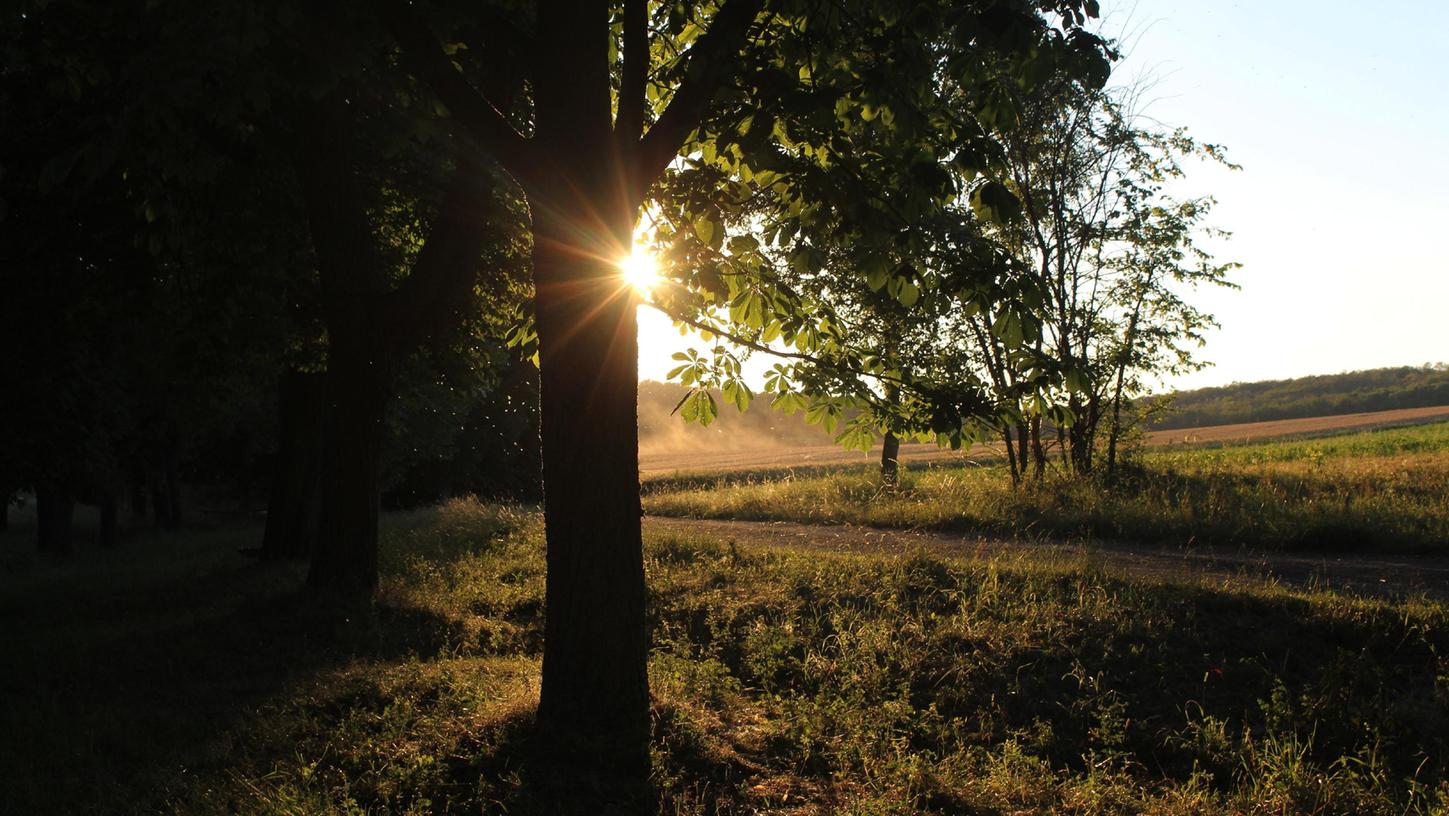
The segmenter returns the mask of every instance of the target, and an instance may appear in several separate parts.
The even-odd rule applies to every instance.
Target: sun
[[[636,246],[632,253],[618,262],[624,280],[641,296],[648,295],[662,280],[654,255],[642,247]]]

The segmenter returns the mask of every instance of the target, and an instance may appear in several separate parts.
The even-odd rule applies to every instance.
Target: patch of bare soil
[[[748,548],[827,551],[836,553],[910,556],[920,554],[979,559],[1026,559],[1038,563],[1059,563],[1065,567],[1086,567],[1158,581],[1221,584],[1246,580],[1277,583],[1298,587],[1327,587],[1363,594],[1395,597],[1422,596],[1449,601],[1449,558],[1383,558],[1341,554],[1320,555],[1235,552],[1200,548],[1173,549],[1110,543],[1028,542],[926,531],[881,529],[855,525],[814,525],[795,523],[670,518],[649,516],[643,520],[646,532],[707,535]]]
[[[1440,406],[1255,423],[1244,423],[1196,428],[1153,431],[1147,435],[1146,444],[1155,447],[1175,445],[1259,441],[1277,438],[1424,423],[1449,419],[1449,406]],[[698,450],[686,452],[662,452],[640,451],[640,471],[645,476],[672,473],[706,473],[752,469],[787,468],[864,463],[879,457],[879,452],[864,453],[826,444],[745,450]],[[913,443],[900,446],[901,461],[918,462],[962,460],[998,452],[1000,448],[979,444],[968,450],[956,451],[944,450],[934,445]]]

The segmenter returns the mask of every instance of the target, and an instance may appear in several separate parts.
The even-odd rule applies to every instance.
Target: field
[[[647,438],[641,446],[641,471],[646,478],[674,474],[750,470],[779,470],[859,463],[879,456],[878,450],[872,454],[845,450],[829,442],[820,431],[821,442],[801,445],[798,431],[789,436],[786,444],[771,444],[759,433],[748,436],[745,442],[725,446],[713,436],[700,434],[687,438],[688,444],[651,444]],[[1326,434],[1449,420],[1449,406],[1434,407],[1401,409],[1308,418],[1211,426],[1198,428],[1153,431],[1146,433],[1145,444],[1152,447],[1270,440],[1283,437]],[[965,452],[955,452],[929,444],[902,444],[900,458],[906,462],[958,462],[1000,455],[1000,446],[979,445]]]
[[[793,477],[767,468],[756,472],[654,478],[646,482],[645,511],[657,515],[752,520],[775,520],[969,532],[1016,539],[1069,538],[1131,542],[1173,546],[1285,551],[1449,554],[1449,422],[1320,438],[1220,446],[1181,446],[1145,450],[1109,490],[1096,483],[1051,479],[1019,491],[1012,488],[1003,466],[970,461],[907,468],[898,491],[884,491],[870,465]]]
[[[652,647],[654,781],[663,814],[1153,813],[1168,814],[1449,814],[1449,566],[1440,558],[1379,555],[1367,549],[1443,551],[1449,423],[1307,440],[1148,452],[1134,467],[1135,489],[1119,500],[1096,487],[1049,486],[1010,501],[995,487],[1006,475],[987,465],[912,468],[898,494],[880,493],[861,472],[774,481],[651,480],[649,509],[758,517],[793,516],[788,523],[650,517],[645,525]],[[538,684],[543,612],[543,528],[537,510],[461,500],[384,519],[382,592],[369,608],[334,608],[302,594],[302,565],[259,565],[238,554],[261,534],[249,520],[179,535],[131,538],[120,551],[83,550],[67,563],[35,559],[22,524],[0,536],[0,618],[8,643],[0,653],[1,813],[196,814],[548,813],[557,792],[528,777],[522,763]],[[1125,531],[1190,524],[1224,538],[1221,549],[1187,547],[1165,531],[1145,543],[1087,540],[1080,531],[1132,511],[1147,515]],[[1317,524],[1374,526],[1402,517],[1370,542],[1309,536]],[[1288,566],[1339,563],[1341,582]],[[1331,545],[1359,550],[1328,557],[1312,548]],[[1253,556],[1252,542],[1283,548]]]

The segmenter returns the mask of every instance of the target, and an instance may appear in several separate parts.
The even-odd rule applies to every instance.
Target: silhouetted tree
[[[1031,407],[1023,415],[1038,462],[1042,458],[1040,434],[1044,405],[1060,402],[1068,413],[1057,420],[1064,464],[1075,473],[1092,473],[1100,446],[1109,471],[1116,464],[1119,441],[1125,428],[1124,405],[1150,385],[1150,379],[1201,368],[1192,351],[1215,321],[1186,299],[1199,286],[1231,286],[1226,277],[1238,265],[1218,262],[1198,243],[1201,235],[1223,235],[1202,225],[1214,202],[1208,197],[1179,200],[1166,188],[1184,175],[1183,160],[1196,157],[1227,164],[1220,146],[1196,142],[1183,129],[1165,130],[1144,124],[1134,111],[1135,98],[1130,89],[1096,90],[1064,77],[1025,99],[1023,122],[1006,139],[1011,186],[1022,202],[1023,219],[1001,231],[1001,238],[1023,269],[1030,270],[1045,298],[1041,301],[1036,349],[1066,374],[1065,388],[1035,387],[1022,396]],[[1022,381],[1022,368],[1007,361],[1012,376]]]

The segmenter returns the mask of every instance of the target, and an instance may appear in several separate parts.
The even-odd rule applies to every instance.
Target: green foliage
[[[1096,456],[1105,453],[1107,471],[1116,465],[1119,443],[1139,419],[1131,399],[1142,394],[1154,379],[1203,367],[1193,354],[1215,321],[1188,300],[1197,287],[1232,286],[1227,277],[1238,265],[1218,262],[1200,245],[1203,238],[1227,235],[1204,225],[1214,203],[1209,196],[1179,201],[1168,187],[1185,177],[1185,161],[1198,158],[1232,167],[1220,146],[1196,142],[1183,129],[1165,130],[1137,115],[1138,92],[1131,88],[1098,89],[1058,77],[1025,95],[1017,123],[1004,137],[1010,202],[1021,211],[1020,219],[997,219],[991,231],[1026,279],[1021,298],[958,318],[956,330],[970,350],[968,364],[985,370],[1000,396],[996,430],[1017,445],[1012,470],[1016,478],[1027,472],[1029,439],[1038,476],[1047,468],[1038,442],[1045,424],[1061,428],[1068,453],[1061,465],[1080,474],[1093,473]],[[995,210],[983,200],[977,209]]]
[[[1006,11],[992,4],[852,3],[830,12],[791,3],[774,4],[741,58],[743,71],[723,90],[648,209],[670,283],[654,292],[654,304],[682,324],[700,329],[706,342],[728,341],[670,373],[686,385],[733,390],[741,353],[784,353],[765,385],[774,406],[834,430],[846,412],[861,418],[840,436],[842,443],[866,448],[881,432],[938,439],[957,446],[975,436],[992,407],[979,377],[940,359],[940,317],[963,297],[997,304],[1020,294],[996,285],[999,266],[961,262],[959,255],[984,253],[977,221],[1014,219],[1020,203],[1001,180],[1001,135],[1015,119],[1014,97],[1051,76],[1074,76],[1090,84],[1106,74],[1105,44],[1083,30],[1085,6],[1074,3],[1025,3]],[[1011,323],[1013,346],[1034,337],[1029,319]],[[656,9],[656,30],[672,31],[679,20]]]

